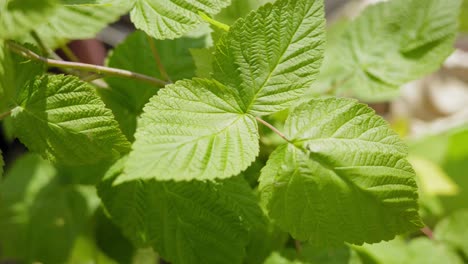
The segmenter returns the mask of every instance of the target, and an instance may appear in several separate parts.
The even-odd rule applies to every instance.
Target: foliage
[[[461,0],[394,0],[370,6],[352,21],[327,28],[323,0],[213,0],[58,0],[36,1],[0,0],[0,117],[5,128],[31,152],[15,160],[11,151],[0,151],[0,176],[5,174],[0,186],[0,261],[59,263],[137,263],[158,258],[174,263],[426,263],[448,261],[461,264],[468,256],[466,245],[466,205],[460,199],[466,196],[466,166],[468,158],[466,127],[417,141],[404,142],[386,121],[365,104],[342,96],[352,96],[368,102],[389,100],[398,96],[400,86],[435,71],[453,50]],[[89,38],[127,12],[137,29],[110,52],[104,66],[56,60],[52,51],[75,39]],[[420,236],[419,228],[435,225],[434,240]]]

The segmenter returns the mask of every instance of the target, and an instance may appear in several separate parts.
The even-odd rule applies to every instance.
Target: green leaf
[[[0,206],[0,243],[2,247],[2,259],[17,260],[18,263],[31,263],[35,262],[50,263],[65,263],[75,239],[82,230],[86,222],[94,209],[89,200],[92,196],[88,189],[81,186],[66,185],[62,184],[56,171],[49,163],[33,155],[28,155],[19,159],[8,172],[4,180],[0,185],[0,198],[2,206]]]
[[[434,232],[434,236],[437,240],[452,246],[461,250],[466,257],[468,257],[468,243],[467,245],[468,237],[468,231],[466,227],[468,222],[468,209],[463,209],[457,211],[444,219],[437,225]]]
[[[410,156],[409,160],[413,167],[419,180],[420,190],[425,193],[429,195],[455,195],[459,193],[459,188],[449,176],[444,172],[442,168],[435,163],[427,159],[417,156]]]
[[[10,51],[6,43],[0,40],[0,111],[4,112],[10,109],[14,106],[14,97],[18,91],[24,87],[28,82],[36,76],[45,72],[45,67],[44,63],[27,59]],[[29,49],[36,51],[38,50],[31,45],[27,44],[25,46]]]
[[[278,225],[292,234],[296,239],[309,240],[312,245],[331,246],[340,245],[343,241],[359,244],[366,242],[370,243],[391,239],[397,234],[415,230],[421,226],[421,221],[418,215],[417,192],[414,172],[406,159],[407,151],[405,145],[382,118],[376,115],[372,109],[351,99],[330,98],[314,100],[300,105],[292,112],[285,125],[286,135],[291,141],[273,152],[260,178],[260,190],[270,216]]]
[[[217,13],[224,7],[230,4],[230,0],[214,0],[210,1],[200,0],[133,0],[134,6],[130,13],[131,19],[137,28],[142,30],[154,37],[158,39],[173,39],[181,36],[191,30],[195,29],[202,21],[198,12],[203,12],[212,15]]]
[[[385,264],[389,263],[410,264],[431,264],[448,263],[461,264],[463,262],[456,252],[445,244],[423,237],[419,237],[406,242],[400,238],[387,242],[370,245],[364,245],[361,247],[355,247],[361,254],[365,254],[368,259],[365,263],[374,264]]]
[[[215,48],[211,47],[210,48],[198,49],[190,49],[190,52],[193,58],[196,68],[196,76],[202,78],[210,78],[213,72],[213,53],[214,49]]]
[[[248,231],[256,224],[263,221],[263,215],[256,198],[248,185],[241,177],[237,177],[222,181],[206,182],[197,181],[183,182],[176,182],[172,181],[158,182],[154,180],[144,181],[137,180],[116,185],[112,182],[123,170],[125,160],[121,160],[112,168],[102,184],[98,188],[100,196],[107,211],[113,220],[138,247],[153,246],[162,258],[173,263],[241,263],[245,253],[245,247],[248,241]]]
[[[78,1],[66,0],[60,0],[61,4],[53,13],[46,17],[42,17],[42,23],[39,23],[35,29],[38,34],[48,47],[54,48],[64,44],[70,40],[94,38],[97,34],[109,24],[116,21],[123,15],[129,11],[131,5],[126,1],[115,1],[107,0],[103,1],[89,0]]]
[[[410,81],[417,79],[438,69],[442,63],[453,51],[453,46],[457,31],[457,21],[460,5],[460,0],[394,0],[370,6],[353,22],[347,24],[347,28],[339,39],[337,44],[330,46],[326,53],[326,59],[321,71],[319,82],[334,84],[337,94],[351,94],[367,101],[379,101],[388,100],[398,96],[400,86]]]
[[[322,0],[280,0],[273,4],[268,4],[251,13],[244,19],[238,20],[231,28],[228,34],[224,35],[216,46],[214,69],[214,76],[217,80],[226,85],[235,92],[239,93],[241,109],[245,112],[257,115],[263,115],[273,113],[287,108],[296,100],[302,96],[306,90],[315,79],[322,61],[325,38],[324,30],[325,20]]]
[[[191,81],[180,81],[161,90],[157,96],[153,97],[145,107],[135,136],[136,140],[132,147],[125,174],[116,181],[120,182],[137,179],[179,180],[227,178],[238,174],[249,166],[255,159],[259,151],[257,124],[254,117],[243,113],[238,105],[234,96],[230,94],[226,87],[215,81],[200,79],[195,79]]]
[[[460,21],[460,25],[459,29],[460,31],[465,33],[468,32],[468,0],[463,0],[462,6],[460,10],[460,15],[459,19]]]
[[[30,82],[21,92],[16,99],[18,105],[12,110],[12,116],[15,133],[21,141],[31,150],[40,154],[51,161],[70,165],[91,164],[106,159],[116,158],[129,150],[129,144],[120,130],[110,110],[106,109],[104,105],[91,86],[75,77],[69,77],[58,75],[45,75]]]
[[[57,1],[55,0],[0,0],[0,7],[1,12],[0,21],[0,39],[15,39],[20,36],[27,34],[43,21],[45,17],[51,14],[55,9]]]
[[[143,83],[135,80],[111,77],[106,79],[106,81],[112,89],[100,89],[99,92],[105,103],[113,112],[127,138],[133,141],[133,135],[135,131],[137,118],[141,113],[144,105],[148,102],[151,97],[157,93],[158,88],[152,85]],[[161,75],[153,53],[149,37],[144,32],[138,31],[125,38],[127,39],[115,48],[109,57],[107,62],[108,66],[116,68],[124,69],[163,79]],[[189,49],[194,48],[200,48],[205,46],[205,40],[202,38],[181,38],[176,40],[152,40],[155,48],[162,64],[172,80],[178,80],[186,78],[192,78],[195,74],[195,66],[192,58]]]
[[[214,17],[218,20],[226,24],[231,25],[235,23],[238,18],[244,17],[248,15],[252,10],[256,10],[264,4],[273,2],[273,0],[232,0],[230,5],[222,10]]]

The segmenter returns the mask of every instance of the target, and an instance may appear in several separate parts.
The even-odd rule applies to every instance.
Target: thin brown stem
[[[261,117],[256,117],[256,120],[269,128],[275,133],[286,141],[289,142],[291,141],[280,131],[272,125],[266,121],[260,118]]]
[[[0,114],[0,120],[2,120],[7,117],[11,115],[11,110],[8,111]]]
[[[301,254],[302,250],[302,245],[300,241],[298,240],[293,241],[295,242],[296,253],[299,255]]]
[[[433,239],[434,238],[433,233],[433,231],[427,226],[426,226],[421,229],[420,230],[422,233],[426,235],[429,239]]]
[[[152,37],[148,36],[147,37],[148,41],[152,52],[156,63],[163,79],[169,82],[172,82],[164,66],[161,61],[161,59],[158,52],[154,41]]]
[[[134,79],[149,83],[154,85],[158,87],[163,87],[167,84],[165,81],[145,75],[121,69],[107,67],[90,64],[74,62],[62,61],[45,58],[26,48],[13,42],[7,42],[9,48],[14,52],[27,58],[35,60],[41,61],[53,67],[74,69],[83,71],[87,72],[91,72],[103,75],[121,77]]]
[[[337,81],[327,89],[325,90],[325,94],[331,95],[335,93],[337,88],[342,85],[349,81],[351,79],[352,75],[349,75],[347,76],[341,80]]]

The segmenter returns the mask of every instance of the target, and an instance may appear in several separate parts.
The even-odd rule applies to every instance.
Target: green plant
[[[267,263],[289,262],[284,256],[306,262],[321,263],[335,257],[341,262],[379,261],[370,248],[352,246],[391,240],[397,235],[415,232],[424,227],[418,212],[418,193],[415,174],[407,158],[408,148],[388,123],[368,106],[344,95],[370,102],[391,100],[397,96],[401,85],[435,71],[452,51],[456,33],[460,0],[396,0],[371,6],[353,21],[337,24],[326,33],[323,0],[277,0],[247,14],[239,13],[259,7],[254,1],[239,0],[215,17],[231,1],[145,0],[122,1],[74,0],[1,0],[0,5],[0,105],[5,128],[31,151],[43,157],[27,156],[10,169],[0,188],[3,205],[0,209],[0,242],[5,258],[52,263],[71,261],[69,252],[80,250],[76,237],[90,238],[82,234],[89,222],[106,220],[94,213],[100,203],[109,218],[131,243],[124,249],[153,248],[162,259],[175,263],[261,263],[269,256]],[[109,55],[106,67],[66,61],[54,57],[53,49],[63,46],[68,40],[92,37],[103,27],[127,12],[139,31],[132,34]],[[205,21],[210,23],[213,33],[199,33],[199,38],[184,36]],[[411,242],[412,251],[434,247],[431,241],[420,238]],[[50,68],[62,69],[65,75],[46,72]],[[91,250],[99,251],[99,243],[91,239]],[[452,220],[459,223],[467,214],[459,214]],[[94,261],[112,261],[103,254]],[[95,78],[104,78],[107,87],[103,87]],[[447,252],[456,262],[460,256]],[[292,242],[297,252],[288,252]],[[238,19],[230,26],[220,21],[232,21]],[[450,229],[446,221],[440,229]],[[456,245],[461,243],[446,236]]]

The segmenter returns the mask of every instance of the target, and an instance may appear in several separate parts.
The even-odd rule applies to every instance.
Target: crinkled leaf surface
[[[422,225],[418,215],[417,192],[414,172],[406,159],[407,151],[405,145],[382,118],[376,115],[372,109],[353,100],[331,98],[313,100],[296,108],[285,124],[286,134],[292,143],[283,145],[273,152],[260,178],[260,190],[270,216],[284,229],[300,240],[309,240],[312,245],[330,246],[339,245],[344,241],[359,244],[366,242],[372,243],[393,238],[397,234],[414,230]]]
[[[378,101],[391,99],[399,95],[399,87],[403,84],[419,78],[432,72],[439,68],[443,61],[451,54],[457,31],[457,22],[460,5],[460,0],[394,0],[369,6],[356,20],[348,24],[341,37],[337,39],[338,43],[330,46],[326,53],[326,59],[321,71],[319,81],[322,85],[327,83],[331,87],[337,86],[336,92],[354,95],[366,101]]]
[[[10,51],[4,42],[0,40],[0,111],[4,112],[14,106],[14,97],[18,91],[24,87],[28,82],[36,76],[44,73],[45,67],[42,62],[32,61]],[[36,51],[36,48],[31,45],[24,45],[30,49]]]
[[[191,30],[195,29],[202,21],[199,15],[199,11],[212,15],[217,13],[224,7],[230,5],[230,0],[148,0],[132,0],[134,6],[130,13],[131,19],[137,28],[142,30],[154,37],[158,39],[173,39],[181,36]]]
[[[325,38],[324,29],[325,22],[322,0],[280,0],[273,4],[268,4],[251,13],[244,19],[238,20],[231,28],[228,34],[224,35],[217,45],[214,62],[214,77],[219,81],[239,93],[240,105],[243,111],[257,115],[262,115],[276,112],[285,109],[304,94],[306,90],[315,79],[322,61]]]
[[[241,263],[245,253],[245,247],[248,241],[248,232],[255,225],[263,221],[263,214],[249,186],[242,177],[236,177],[221,181],[209,182],[196,181],[184,182],[165,181],[159,182],[154,180],[144,181],[136,180],[113,186],[114,179],[122,172],[125,160],[122,160],[111,169],[104,181],[99,187],[99,194],[107,211],[113,220],[138,247],[152,246],[164,259],[173,263]]]
[[[17,260],[18,263],[32,263],[36,262],[49,263],[65,263],[76,238],[83,228],[95,208],[90,200],[96,197],[94,188],[75,185],[66,185],[52,166],[47,162],[34,155],[28,155],[18,159],[7,173],[5,178],[0,185],[0,234],[2,245],[1,259]]]
[[[439,222],[435,229],[434,236],[439,241],[445,242],[452,246],[461,250],[466,257],[468,257],[468,231],[467,227],[468,219],[468,209],[461,209],[452,214],[446,218]]]
[[[155,86],[130,79],[110,77],[105,79],[112,89],[101,89],[98,91],[106,104],[113,112],[120,124],[123,131],[129,139],[133,139],[133,135],[135,131],[137,117],[141,114],[143,107],[158,90]],[[144,32],[138,31],[125,38],[127,39],[116,47],[108,58],[107,64],[111,67],[129,70],[162,79],[160,72],[153,53],[149,37]],[[200,48],[205,46],[205,42],[204,38],[181,38],[174,40],[153,40],[154,47],[159,55],[161,63],[164,67],[172,81],[176,81],[185,78],[192,78],[195,74],[195,66],[191,55],[189,49],[194,48]]]
[[[16,99],[17,105],[12,112],[12,116],[15,133],[18,137],[29,149],[38,153],[44,157],[55,162],[73,165],[96,163],[104,159],[118,158],[122,153],[129,151],[129,144],[120,130],[110,110],[106,108],[91,86],[75,77],[56,75],[45,75],[30,82],[19,94]]]
[[[225,86],[215,81],[200,79],[180,81],[161,90],[157,96],[153,97],[145,107],[138,124],[138,128],[126,168],[126,174],[118,178],[118,182],[139,179],[179,180],[227,178],[238,174],[249,166],[255,159],[259,150],[257,123],[253,116],[243,113],[239,106],[236,99]]]
[[[39,24],[43,22],[44,18],[53,12],[56,7],[57,1],[55,0],[0,0],[0,39],[13,39],[28,33],[32,30]]]

